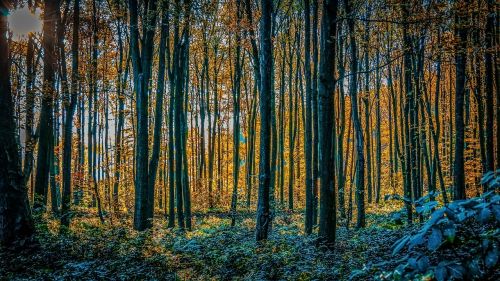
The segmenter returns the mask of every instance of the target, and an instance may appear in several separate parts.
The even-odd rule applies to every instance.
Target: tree
[[[138,4],[136,0],[129,0],[130,26],[130,46],[134,78],[134,88],[136,95],[137,128],[138,134],[136,153],[135,205],[134,214],[134,228],[137,230],[144,230],[152,226],[154,194],[154,190],[150,190],[148,162],[149,154],[148,135],[148,107],[149,83],[151,76],[155,28],[156,26],[156,10],[157,4],[155,0],[147,2],[147,6],[145,10],[143,28],[142,49],[139,44],[138,13]],[[161,118],[155,122],[162,122]]]
[[[329,245],[333,245],[335,241],[336,229],[336,208],[335,187],[334,126],[333,116],[335,115],[334,108],[334,100],[335,84],[334,80],[335,68],[335,58],[337,14],[337,6],[338,4],[336,0],[325,0],[323,3],[323,11],[321,27],[321,42],[320,53],[319,76],[319,98],[318,102],[319,114],[319,148],[321,156],[319,160],[320,170],[320,201],[319,224],[319,236],[323,241]]]
[[[314,197],[313,164],[312,160],[313,146],[312,132],[313,134],[312,105],[311,64],[310,57],[310,28],[311,30],[310,21],[310,4],[309,0],[305,0],[304,5],[304,26],[305,30],[304,41],[304,46],[305,50],[304,55],[304,70],[306,93],[306,100],[305,109],[306,113],[305,120],[305,128],[304,141],[306,173],[305,177],[306,181],[305,188],[306,186],[306,197],[305,220],[305,232],[308,234],[312,233],[314,211]]]
[[[493,87],[494,80],[493,73],[493,47],[495,43],[494,40],[494,26],[495,22],[494,1],[492,0],[487,0],[488,14],[486,28],[486,39],[485,66],[486,69],[485,74],[486,87],[485,91],[486,95],[486,129],[485,127],[486,134],[485,138],[486,156],[486,167],[488,171],[493,171],[495,166],[494,151],[494,101],[493,96],[494,92]],[[497,130],[500,131],[499,126],[497,122]],[[498,90],[498,85],[497,86],[497,92]]]
[[[414,107],[415,101],[412,80],[412,63],[411,56],[413,49],[410,33],[409,25],[406,21],[403,27],[403,46],[404,81],[400,84],[404,84],[405,96],[404,116],[405,122],[404,131],[406,143],[405,142],[404,165],[403,173],[404,175],[404,190],[405,204],[407,211],[407,219],[410,224],[413,220],[413,214],[411,201],[413,197],[412,188],[415,188],[416,184],[415,163],[416,165],[415,144],[415,131],[416,129],[414,125]],[[401,3],[403,18],[408,18],[410,15],[410,3]]]
[[[45,207],[47,203],[47,199],[49,180],[49,174],[51,149],[53,140],[53,105],[56,92],[54,87],[56,66],[56,55],[55,51],[56,39],[56,34],[57,12],[60,7],[60,0],[44,1],[44,17],[42,46],[44,51],[43,58],[44,63],[43,72],[43,90],[42,105],[40,117],[40,139],[38,145],[38,150],[36,166],[37,167],[34,191],[35,195],[35,202],[33,207],[36,209],[41,207]]]
[[[241,16],[241,0],[236,1],[237,10],[236,43],[236,50],[234,66],[235,71],[234,75],[233,96],[233,190],[231,202],[231,210],[232,214],[231,225],[234,226],[236,218],[236,212],[238,193],[239,161],[240,126],[240,107],[241,85],[242,68],[241,55],[241,36],[240,32]]]
[[[26,183],[28,183],[33,168],[34,156],[34,150],[37,138],[33,129],[33,125],[35,100],[35,87],[36,75],[35,52],[35,43],[34,34],[30,33],[28,36],[28,44],[26,56],[26,127],[25,154],[23,171]],[[31,1],[28,1],[29,8],[33,9]]]
[[[458,2],[455,18],[455,25],[457,40],[458,40],[455,51],[455,69],[456,73],[455,100],[455,126],[456,130],[455,139],[455,152],[453,173],[455,190],[454,195],[455,200],[466,199],[465,188],[464,153],[465,137],[464,110],[465,82],[466,77],[467,47],[467,38],[468,30],[466,26],[468,3],[468,1]]]
[[[8,4],[5,0],[0,3],[0,141],[3,147],[0,151],[0,186],[0,230],[0,245],[5,246],[16,244],[22,245],[34,239],[34,227],[29,206],[25,182],[21,167],[21,161],[16,138],[16,127],[14,119],[14,103],[11,90],[10,75],[10,52],[7,37],[8,30],[7,25]]]
[[[61,225],[68,227],[70,223],[70,216],[69,212],[70,206],[72,188],[71,187],[71,173],[72,151],[72,144],[73,118],[77,103],[78,96],[79,60],[78,54],[79,52],[79,38],[80,4],[79,0],[74,0],[73,21],[73,34],[71,51],[72,57],[72,67],[71,90],[71,97],[66,97],[66,117],[64,129],[63,158],[63,190],[61,212]]]
[[[351,101],[351,116],[354,126],[355,133],[356,157],[356,161],[355,170],[356,178],[355,182],[356,188],[357,222],[356,227],[365,227],[366,223],[365,218],[365,206],[364,199],[365,194],[364,177],[364,151],[363,153],[364,143],[361,122],[359,114],[359,109],[357,93],[358,89],[357,79],[358,75],[357,71],[358,67],[357,47],[355,35],[355,31],[354,14],[352,10],[352,3],[348,0],[344,0],[344,5],[346,13],[348,17],[347,23],[349,31],[350,51],[350,70],[351,74],[349,88],[349,93]]]
[[[155,117],[153,142],[152,153],[149,163],[148,188],[148,197],[150,201],[148,205],[148,218],[152,220],[154,213],[154,194],[157,170],[158,170],[158,165],[160,158],[160,153],[161,131],[163,119],[163,101],[165,84],[166,54],[167,37],[169,36],[169,20],[168,1],[162,1],[162,13],[159,52],[159,57],[158,74],[156,94]]]
[[[268,236],[268,230],[271,222],[270,211],[270,205],[269,201],[271,180],[270,160],[271,128],[271,107],[275,103],[272,99],[273,78],[272,77],[272,52],[271,29],[271,15],[273,7],[272,1],[261,0],[260,38],[260,71],[261,75],[260,98],[260,112],[261,116],[260,125],[260,152],[259,175],[259,187],[257,213],[256,226],[256,241],[266,240]]]

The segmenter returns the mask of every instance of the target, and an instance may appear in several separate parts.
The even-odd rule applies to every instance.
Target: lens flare
[[[11,11],[8,16],[9,28],[12,33],[15,39],[20,39],[25,38],[31,33],[37,33],[41,32],[42,28],[42,24],[41,20],[40,13],[36,11],[33,13],[26,7],[24,7],[19,9]]]

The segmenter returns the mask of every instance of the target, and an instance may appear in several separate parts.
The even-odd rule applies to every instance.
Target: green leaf
[[[464,275],[465,271],[464,267],[457,263],[453,264],[450,264],[448,267],[448,271],[452,277],[453,277],[459,280],[462,280]]]
[[[445,212],[445,208],[441,208],[437,210],[436,210],[432,213],[431,217],[424,225],[421,231],[425,233],[426,232],[440,219],[442,218]]]
[[[394,247],[392,254],[392,255],[396,255],[406,244],[409,241],[410,237],[411,236],[406,236],[395,242]]]
[[[480,182],[481,185],[483,185],[489,182],[495,175],[493,171],[490,171],[483,175],[483,176]]]
[[[486,207],[482,209],[479,214],[479,221],[483,223],[489,222],[488,221],[492,213],[490,209]]]
[[[497,221],[500,221],[500,206],[498,205],[493,205],[492,208],[494,215]]]
[[[481,276],[481,272],[478,260],[477,259],[473,259],[472,261],[468,263],[468,271],[469,275],[470,275],[474,278],[478,278]]]
[[[456,230],[454,225],[450,225],[450,226],[444,229],[443,234],[448,242],[453,243],[455,239],[456,235]]]
[[[410,249],[416,246],[423,244],[425,240],[424,239],[424,233],[422,232],[413,236],[409,242],[409,247]]]
[[[419,258],[417,262],[417,268],[420,272],[425,273],[427,270],[429,266],[429,258],[427,256],[423,256]]]
[[[497,264],[498,260],[498,255],[499,255],[497,246],[496,248],[495,246],[494,248],[490,250],[487,254],[485,258],[485,263],[486,267],[491,268],[495,266]]]
[[[435,277],[437,281],[443,281],[447,280],[447,270],[445,265],[441,263],[435,268],[434,273]]]
[[[441,232],[442,231],[435,227],[433,229],[432,227],[432,232],[428,239],[428,241],[427,248],[431,251],[435,251],[441,244],[443,236]]]

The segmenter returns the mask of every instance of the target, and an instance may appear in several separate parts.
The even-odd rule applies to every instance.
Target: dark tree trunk
[[[350,71],[351,75],[349,89],[351,108],[351,117],[352,117],[355,135],[356,155],[356,163],[355,168],[356,180],[355,178],[356,192],[355,197],[357,208],[357,221],[356,225],[358,228],[365,227],[366,223],[365,214],[365,204],[364,167],[364,154],[363,150],[364,146],[362,127],[359,113],[359,109],[357,93],[358,89],[358,66],[357,47],[355,33],[355,23],[353,18],[354,14],[352,10],[352,3],[348,0],[344,0],[344,5],[346,10],[346,14],[350,16],[347,21],[349,31],[350,51]]]
[[[271,1],[261,0],[260,44],[260,70],[261,76],[260,99],[260,110],[261,116],[260,127],[260,152],[259,175],[259,188],[256,227],[256,240],[258,241],[267,239],[271,219],[270,214],[270,206],[269,201],[270,193],[271,177],[270,156],[272,107],[274,103],[272,99],[273,83],[272,72],[272,52],[271,29],[271,14],[273,9],[273,5]]]
[[[257,114],[257,92],[260,92],[261,82],[260,66],[259,53],[257,45],[255,30],[253,28],[249,28],[248,32],[252,49],[252,57],[254,74],[255,80],[254,97],[255,97],[252,101],[252,112],[250,120],[249,133],[249,152],[248,156],[249,160],[248,166],[250,171],[247,174],[247,206],[249,209],[251,202],[251,198],[253,183],[252,177],[254,173],[255,153],[255,139],[256,131],[255,133]],[[249,26],[253,27],[253,19],[251,7],[251,0],[245,0],[245,13],[247,22]]]
[[[338,199],[340,218],[345,219],[346,218],[345,205],[345,175],[344,171],[348,161],[344,161],[344,141],[346,120],[345,99],[344,77],[345,73],[345,69],[344,34],[343,29],[339,25],[340,30],[338,31],[339,35],[338,46],[339,53],[338,58],[339,76],[339,80],[337,84],[339,90],[338,105],[339,110],[338,117],[339,120],[338,125],[339,129],[337,141],[337,150],[335,153],[336,160],[338,164],[336,167],[337,171],[338,187]]]
[[[365,76],[364,89],[364,93],[362,99],[364,107],[365,119],[365,132],[366,142],[365,146],[367,181],[368,203],[371,203],[373,198],[372,171],[372,167],[371,140],[372,137],[371,132],[372,131],[370,117],[370,96],[369,85],[370,81],[369,60],[369,52],[370,26],[368,21],[366,21],[365,24],[364,42],[365,46],[364,57],[364,70]],[[366,17],[368,18],[370,17],[370,13],[368,11]],[[368,5],[367,10],[371,9]]]
[[[379,66],[380,68],[380,52],[377,48],[376,57],[376,81],[375,100],[376,122],[376,138],[375,143],[376,149],[376,167],[377,171],[376,175],[375,192],[376,192],[375,197],[375,202],[378,204],[380,201],[381,186],[382,162],[382,155],[381,132],[381,110],[380,105],[381,107],[380,98],[381,100],[380,94],[381,80]],[[379,39],[377,43],[380,43]]]
[[[493,52],[493,46],[495,46],[494,37],[495,21],[494,0],[487,0],[488,11],[488,15],[486,27],[486,42],[485,63],[486,98],[485,96],[486,106],[485,148],[486,160],[486,170],[493,171],[495,167],[494,150],[494,90],[493,86],[494,80],[493,69],[494,65]],[[499,127],[500,125],[497,119],[497,131],[500,131]],[[497,118],[500,114],[497,110]],[[497,67],[497,73],[498,71],[498,63],[496,63]],[[497,83],[497,94],[499,85]],[[497,134],[497,142],[499,138]],[[498,165],[496,169],[500,168]],[[497,101],[497,107],[499,106]],[[500,150],[500,147],[496,148]]]
[[[44,63],[43,76],[43,90],[42,105],[40,117],[40,139],[38,145],[37,168],[34,191],[35,197],[34,208],[46,207],[49,181],[50,157],[53,138],[53,107],[55,92],[55,87],[56,55],[55,51],[56,41],[56,32],[57,14],[60,4],[58,0],[54,1],[45,1],[44,12],[43,34],[42,45],[44,52],[43,59]]]
[[[78,100],[78,79],[79,75],[78,70],[79,56],[78,58],[79,50],[79,33],[80,11],[80,0],[75,0],[73,12],[73,33],[71,53],[72,57],[72,66],[71,89],[71,97],[66,97],[66,118],[64,128],[63,159],[63,188],[61,212],[61,225],[68,227],[70,223],[70,216],[69,212],[70,208],[72,190],[71,185],[71,173],[72,151],[72,142],[73,118]]]
[[[295,149],[295,142],[296,134],[298,126],[298,113],[297,106],[299,102],[298,98],[298,94],[299,88],[298,80],[300,69],[300,32],[297,32],[295,36],[295,44],[296,54],[295,54],[297,62],[295,72],[295,90],[293,84],[293,66],[292,43],[289,44],[289,55],[290,53],[288,80],[289,78],[289,90],[288,117],[290,121],[289,124],[289,167],[288,198],[288,208],[293,211],[294,207],[294,195],[295,169],[294,171],[295,163],[295,159],[294,155]],[[294,106],[294,95],[295,97],[295,109]]]
[[[405,137],[406,135],[405,151],[404,186],[404,196],[407,213],[407,219],[410,224],[413,220],[412,216],[413,214],[411,201],[413,197],[411,188],[416,186],[415,163],[416,165],[415,144],[414,111],[415,95],[412,83],[412,64],[411,57],[413,49],[412,39],[408,33],[410,31],[408,23],[405,23],[403,27],[403,41],[404,49],[403,53],[404,75],[404,84],[406,99],[404,111],[405,119]],[[409,4],[402,4],[403,17],[408,18],[410,14],[409,8]]]
[[[464,151],[465,141],[464,107],[466,71],[467,49],[467,38],[468,30],[465,26],[467,18],[467,5],[459,6],[455,17],[456,33],[458,41],[455,52],[455,69],[456,73],[455,88],[455,126],[456,130],[455,135],[455,151],[453,171],[455,192],[454,193],[454,200],[466,199],[465,186]]]
[[[321,39],[319,72],[318,111],[319,125],[318,129],[319,135],[319,146],[321,157],[318,162],[320,167],[320,201],[319,224],[319,238],[332,247],[335,242],[336,226],[336,207],[335,184],[335,160],[334,153],[335,149],[334,140],[335,135],[334,126],[334,100],[335,84],[334,80],[335,68],[335,59],[337,12],[337,0],[325,0],[323,3],[323,11],[321,27]]]
[[[136,95],[137,133],[136,156],[135,197],[134,222],[134,229],[141,231],[151,227],[152,225],[152,210],[154,207],[154,189],[150,190],[148,160],[149,156],[148,109],[149,83],[151,75],[154,39],[156,24],[156,9],[157,1],[152,1],[148,2],[146,7],[143,28],[142,49],[139,45],[138,12],[138,5],[136,0],[129,0],[130,24],[130,46],[134,77],[134,87]],[[162,120],[156,120],[161,124]]]
[[[305,176],[306,181],[305,186],[306,190],[305,194],[306,198],[305,215],[305,230],[306,234],[311,234],[314,221],[314,192],[313,169],[314,169],[312,160],[313,156],[313,138],[312,101],[311,69],[310,52],[310,32],[311,28],[310,23],[310,4],[309,0],[305,0],[304,9],[305,36],[304,41],[305,50],[304,57],[304,71],[306,92],[305,115],[304,153],[305,155],[305,167],[306,171]]]
[[[154,194],[157,171],[160,158],[161,130],[163,122],[163,106],[165,79],[166,45],[169,34],[169,22],[168,1],[165,1],[165,6],[162,6],[162,16],[161,31],[159,49],[159,59],[156,98],[154,131],[152,153],[149,163],[148,188],[148,199],[149,201],[147,211],[148,218],[152,220],[154,213]]]
[[[240,106],[241,84],[242,67],[243,63],[241,60],[241,35],[240,31],[241,13],[241,0],[236,0],[237,10],[236,50],[234,68],[235,69],[233,91],[233,189],[231,203],[231,225],[234,226],[236,222],[236,212],[238,193],[239,164],[240,122]]]
[[[319,49],[318,44],[318,27],[319,7],[318,0],[312,0],[312,45],[313,63],[311,91],[312,121],[312,171],[313,205],[313,225],[317,225],[318,215],[318,205],[319,191],[318,180],[320,171],[319,160],[319,114],[318,93],[318,59],[319,55],[318,53]]]
[[[118,214],[120,210],[119,201],[119,189],[121,176],[122,162],[123,140],[122,141],[124,124],[125,96],[125,88],[128,77],[130,56],[128,55],[125,62],[126,66],[125,74],[123,75],[123,63],[124,55],[123,57],[122,18],[118,18],[117,22],[119,55],[118,60],[118,73],[117,84],[118,94],[118,122],[116,131],[115,156],[115,171],[114,176],[115,178],[113,188],[113,209],[115,214]]]
[[[0,151],[0,183],[0,221],[2,222],[0,228],[0,245],[9,246],[14,244],[25,245],[33,240],[34,228],[29,205],[25,182],[22,171],[19,150],[19,146],[16,136],[16,127],[14,119],[14,104],[11,91],[10,76],[10,53],[7,39],[6,37],[8,32],[7,21],[8,8],[6,2],[0,2],[0,114],[0,143],[2,143],[2,148]]]
[[[25,179],[25,183],[27,184],[29,180],[33,166],[34,156],[33,154],[36,143],[35,133],[33,130],[34,111],[35,99],[35,95],[34,84],[36,79],[35,52],[35,47],[34,34],[30,34],[28,37],[28,44],[26,58],[27,69],[26,88],[26,126],[25,149],[24,166],[23,171]]]
[[[170,96],[169,103],[168,126],[168,166],[169,166],[168,170],[169,176],[168,175],[169,195],[169,204],[168,227],[175,227],[175,181],[174,156],[174,118],[175,96],[174,91],[175,87],[173,73],[169,74],[170,82]]]

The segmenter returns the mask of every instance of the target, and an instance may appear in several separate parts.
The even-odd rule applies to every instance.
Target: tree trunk
[[[356,188],[355,198],[357,207],[357,221],[356,225],[358,228],[365,227],[366,223],[365,214],[365,206],[364,165],[364,153],[363,151],[364,145],[362,128],[359,113],[359,109],[357,93],[358,89],[358,66],[357,47],[355,33],[355,23],[353,18],[354,14],[352,10],[352,3],[348,0],[344,0],[344,5],[346,12],[346,14],[350,16],[347,21],[349,31],[350,49],[350,71],[351,75],[349,88],[349,92],[351,100],[351,117],[352,117],[355,135],[356,155],[356,161],[355,170],[356,178],[355,182]]]
[[[485,145],[486,157],[486,170],[491,171],[495,170],[495,161],[494,157],[495,153],[494,142],[494,89],[493,85],[494,81],[493,72],[494,63],[493,56],[494,53],[493,46],[495,46],[494,37],[495,21],[494,0],[487,0],[488,14],[486,28],[486,42],[485,63],[485,75],[486,87],[485,91],[486,95],[485,99],[486,109]],[[497,129],[500,133],[500,124],[497,118]],[[499,106],[499,100],[497,100],[497,109]],[[497,111],[497,117],[500,116],[499,111]],[[497,73],[498,71],[498,63],[496,63],[497,67]],[[497,83],[497,94],[499,85]],[[497,165],[497,169],[500,168],[500,165]],[[497,149],[500,149],[497,143]],[[497,134],[497,142],[499,138]]]
[[[134,220],[134,229],[141,231],[151,227],[152,225],[152,210],[154,207],[154,189],[150,189],[149,180],[149,166],[148,164],[149,152],[148,112],[149,108],[148,104],[149,88],[151,74],[153,53],[154,37],[156,26],[156,9],[157,1],[152,1],[148,2],[146,7],[143,28],[142,47],[140,51],[139,41],[138,18],[138,5],[136,0],[129,0],[130,24],[130,46],[134,77],[134,86],[136,93],[137,133],[136,156],[135,197]],[[156,120],[161,124],[162,120]]]
[[[319,159],[320,173],[320,201],[319,224],[319,238],[332,247],[335,242],[336,230],[336,207],[335,184],[335,159],[334,155],[335,147],[334,136],[335,138],[334,121],[334,100],[335,84],[334,80],[335,70],[335,59],[337,12],[337,0],[324,0],[323,7],[322,24],[319,73],[318,110],[319,125],[318,129],[319,135],[319,146],[321,158]]]
[[[458,41],[455,52],[455,69],[456,73],[455,88],[455,126],[456,130],[455,135],[455,153],[453,171],[455,192],[454,193],[454,200],[466,199],[465,186],[464,151],[465,141],[464,107],[465,90],[466,70],[467,48],[467,38],[468,30],[465,26],[467,18],[467,10],[468,6],[465,4],[458,7],[457,14],[455,17],[456,33]]]
[[[305,36],[304,41],[305,50],[304,57],[304,68],[306,91],[305,116],[304,152],[305,156],[305,170],[306,168],[305,177],[306,181],[305,184],[306,190],[305,194],[306,198],[305,215],[305,230],[306,234],[311,234],[314,221],[314,197],[313,164],[312,160],[313,156],[313,134],[312,105],[311,65],[310,56],[310,32],[311,28],[310,23],[310,5],[309,0],[305,0],[304,9]]]
[[[270,208],[269,200],[271,179],[270,162],[271,128],[271,117],[272,112],[271,107],[274,103],[272,99],[273,84],[272,73],[272,52],[271,29],[271,15],[273,8],[273,4],[271,1],[261,0],[260,46],[260,70],[261,76],[260,99],[260,111],[261,115],[260,128],[260,152],[259,175],[259,188],[256,227],[256,241],[266,240],[268,236],[268,230],[270,223]]]
[[[0,186],[0,220],[2,223],[0,227],[0,245],[5,246],[16,244],[23,246],[32,241],[34,232],[34,227],[28,200],[26,186],[21,167],[21,162],[16,135],[16,127],[14,119],[14,104],[11,91],[10,76],[10,52],[7,39],[8,29],[7,22],[8,8],[6,2],[0,2],[0,94],[0,136],[0,143],[2,143],[2,148],[0,151]]]
[[[165,60],[166,62],[165,53],[166,45],[169,34],[169,22],[168,1],[165,1],[164,8],[162,5],[162,14],[161,31],[159,49],[159,58],[158,73],[155,106],[155,117],[152,153],[149,163],[148,188],[148,204],[147,213],[148,219],[152,219],[154,214],[154,193],[159,160],[160,156],[161,132],[163,121],[163,106],[165,79]]]
[[[79,33],[80,11],[80,0],[75,0],[73,12],[73,34],[71,51],[72,59],[71,95],[71,97],[66,97],[66,118],[64,128],[63,159],[63,190],[61,212],[61,225],[68,227],[70,223],[70,214],[69,212],[70,208],[72,188],[71,187],[71,172],[72,150],[72,142],[73,118],[78,99],[78,83],[79,75],[78,71],[79,59],[78,55],[79,53]]]
[[[44,64],[43,75],[44,73],[43,84],[43,90],[42,105],[40,117],[40,139],[38,145],[37,168],[34,191],[35,196],[34,209],[46,207],[49,180],[50,158],[50,151],[53,134],[53,107],[55,92],[55,88],[56,54],[55,52],[56,38],[57,11],[61,3],[57,0],[55,1],[45,1],[44,12],[43,34],[42,45],[44,52],[43,58]]]
[[[234,226],[236,222],[236,212],[238,193],[239,164],[240,122],[240,106],[241,84],[242,66],[245,61],[241,61],[241,36],[240,32],[241,12],[241,0],[236,0],[237,11],[237,15],[236,46],[236,50],[234,67],[235,69],[233,91],[233,190],[231,202],[231,225]]]

